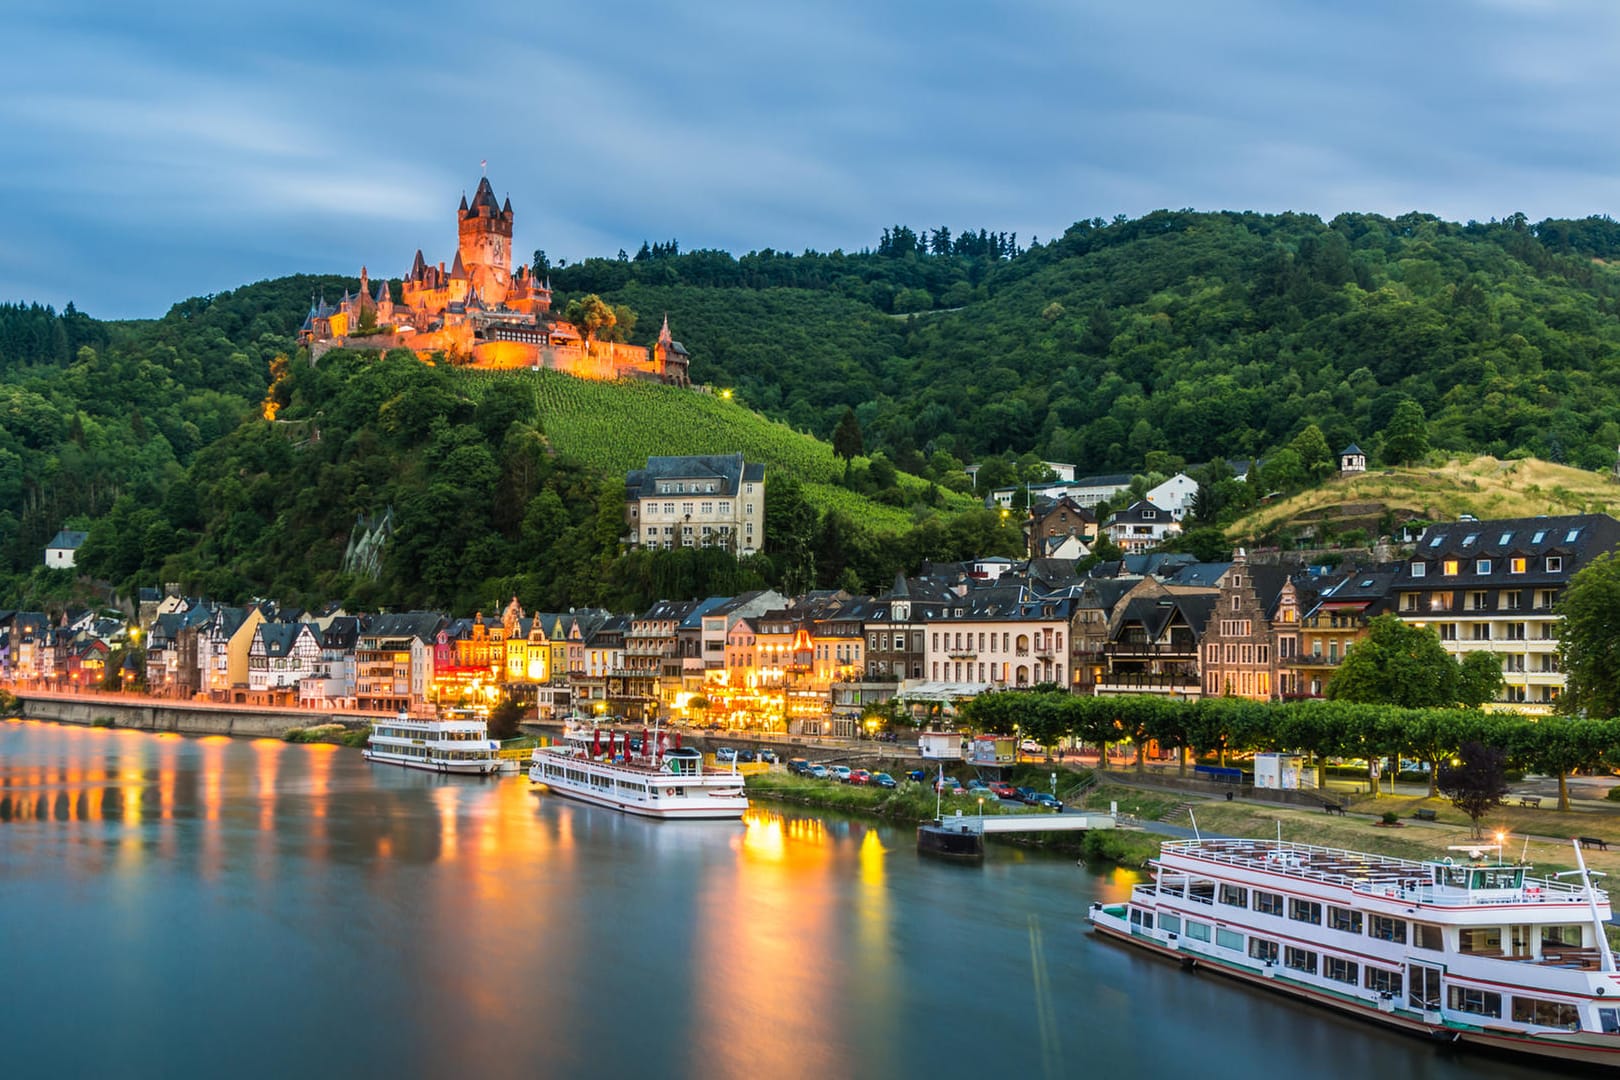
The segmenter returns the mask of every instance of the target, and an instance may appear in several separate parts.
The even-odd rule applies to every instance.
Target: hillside
[[[644,382],[595,383],[548,371],[505,373],[466,372],[475,401],[488,385],[510,382],[532,391],[535,411],[532,417],[556,451],[610,475],[621,476],[656,455],[742,452],[748,461],[765,463],[770,475],[789,475],[800,481],[808,501],[820,511],[838,509],[874,531],[893,534],[913,524],[913,514],[898,506],[885,505],[839,485],[845,466],[828,444],[765,418],[740,403],[715,395]],[[901,472],[895,484],[908,504],[928,498],[927,481]],[[935,506],[948,513],[975,508],[974,499],[935,490]]]
[[[1263,506],[1226,527],[1225,534],[1234,543],[1274,543],[1281,539],[1306,533],[1318,538],[1340,538],[1357,531],[1372,537],[1402,522],[1454,520],[1464,513],[1483,519],[1603,512],[1613,513],[1620,508],[1620,486],[1610,476],[1533,459],[1503,461],[1487,456],[1454,459],[1436,468],[1391,468],[1330,480],[1321,486]]]

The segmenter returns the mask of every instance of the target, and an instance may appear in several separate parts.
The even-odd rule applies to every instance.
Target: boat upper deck
[[[1176,860],[1171,873],[1191,871],[1186,861],[1210,864],[1207,872],[1214,878],[1223,877],[1222,868],[1241,868],[1437,906],[1539,902],[1586,903],[1586,889],[1554,878],[1528,878],[1523,865],[1418,861],[1295,842],[1237,838],[1166,841],[1161,846],[1161,869],[1167,857]],[[1595,889],[1598,903],[1608,906],[1607,894]]]

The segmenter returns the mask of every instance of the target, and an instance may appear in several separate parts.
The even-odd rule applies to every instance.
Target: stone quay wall
[[[280,738],[291,729],[334,723],[356,726],[383,717],[364,714],[215,705],[207,703],[172,702],[93,695],[64,695],[18,692],[21,714],[25,718],[91,726],[103,718],[110,718],[114,727],[189,734]]]

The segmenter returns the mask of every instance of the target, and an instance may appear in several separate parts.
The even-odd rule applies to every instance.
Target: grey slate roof
[[[88,533],[84,531],[69,530],[64,528],[60,530],[48,545],[46,549],[75,550],[81,547],[87,538]]]
[[[661,494],[658,490],[659,482],[680,481],[713,482],[718,486],[714,492],[685,491],[678,494],[708,494],[716,496],[735,496],[744,482],[761,482],[764,477],[764,465],[745,463],[741,452],[727,455],[651,456],[645,468],[629,471],[626,480],[626,498],[635,499]]]

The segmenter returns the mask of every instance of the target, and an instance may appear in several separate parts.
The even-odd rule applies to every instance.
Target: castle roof
[[[492,214],[500,212],[492,187],[486,176],[480,180],[470,207],[463,207],[470,213],[487,208]]]
[[[458,248],[450,275],[451,280],[466,280],[468,275],[464,267],[461,255]]]
[[[380,304],[386,302],[391,302],[391,292],[388,283],[385,279],[379,283],[375,296],[375,301]]]
[[[420,280],[425,274],[426,270],[426,266],[422,251],[418,248],[410,272],[411,279]]]

